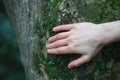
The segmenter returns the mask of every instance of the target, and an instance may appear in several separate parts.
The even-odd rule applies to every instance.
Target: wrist
[[[99,24],[97,25],[102,28],[102,34],[101,32],[102,36],[102,43],[104,44],[108,44],[114,42],[119,41],[120,37],[120,25],[119,27],[120,23],[119,21],[114,21],[116,22],[112,22]]]
[[[102,23],[103,24],[99,24],[99,27],[103,28],[102,29],[101,35],[102,37],[102,44],[106,45],[112,42],[112,35],[111,37],[109,33],[111,32],[111,27],[110,29],[107,25],[106,27],[106,24]]]

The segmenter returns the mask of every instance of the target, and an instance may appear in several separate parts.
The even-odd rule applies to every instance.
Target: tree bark
[[[32,58],[33,54],[39,53],[38,52],[38,37],[36,33],[35,32],[35,27],[36,23],[40,17],[40,10],[41,0],[7,0],[9,1],[4,1],[4,2],[7,12],[12,24],[14,29],[16,33],[19,46],[21,54],[21,59],[25,69],[26,77],[27,80],[40,80],[39,76],[35,73],[37,73],[34,69],[34,63]]]
[[[112,21],[120,19],[120,12],[119,7],[120,5],[119,0],[113,0],[115,1],[109,0],[10,0],[8,1],[4,2],[9,16],[12,24],[14,27],[18,40],[19,46],[21,53],[21,59],[25,69],[26,77],[27,80],[114,80],[119,80],[120,71],[119,67],[120,65],[120,61],[119,56],[120,58],[120,52],[119,47],[120,49],[120,44],[118,43],[110,45],[102,50],[97,57],[90,62],[86,64],[81,66],[81,67],[70,70],[67,69],[67,64],[72,60],[80,56],[81,55],[48,55],[45,48],[45,43],[46,45],[48,37],[56,33],[52,33],[52,28],[57,25],[73,23],[82,22],[86,21],[89,22],[99,23]]]

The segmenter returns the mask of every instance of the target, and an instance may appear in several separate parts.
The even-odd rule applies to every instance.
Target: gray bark
[[[38,37],[36,33],[35,35],[35,26],[40,16],[40,10],[41,0],[7,0],[9,1],[4,1],[7,12],[12,24],[14,29],[16,33],[19,46],[21,54],[21,59],[25,69],[26,79],[29,80],[39,80],[39,77],[36,73],[34,69],[34,64],[32,58],[33,54],[36,54],[38,51]]]

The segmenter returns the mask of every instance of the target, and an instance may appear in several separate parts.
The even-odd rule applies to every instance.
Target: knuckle
[[[62,33],[60,33],[59,32],[58,37],[62,36]]]
[[[69,46],[68,48],[73,54],[75,51],[75,47],[73,46]]]
[[[73,37],[71,36],[67,38],[67,41],[71,43],[73,42]]]
[[[77,37],[75,36],[70,36],[67,38],[68,42],[72,43],[76,41],[77,39]]]
[[[68,42],[66,38],[63,42],[63,43],[67,43],[68,45]]]
[[[58,47],[58,49],[56,49],[56,53],[61,53],[61,51]]]
[[[60,34],[58,34],[54,37],[57,38],[61,37],[60,36]]]
[[[55,49],[54,52],[55,53],[57,54],[57,51],[59,50]]]
[[[57,37],[61,37],[64,36],[64,33],[61,33],[57,34]]]
[[[86,58],[83,60],[87,63],[88,61],[89,63],[91,59],[87,57],[88,58]]]
[[[59,45],[63,44],[63,41],[61,40],[56,43]]]
[[[58,41],[53,44],[57,46],[60,45],[60,42]]]
[[[75,67],[78,67],[79,65],[76,61],[74,64]]]

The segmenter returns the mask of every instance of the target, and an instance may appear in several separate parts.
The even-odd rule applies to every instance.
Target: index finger
[[[67,31],[72,29],[73,28],[73,24],[70,24],[66,25],[61,25],[53,28],[53,31],[58,32],[63,31]]]

